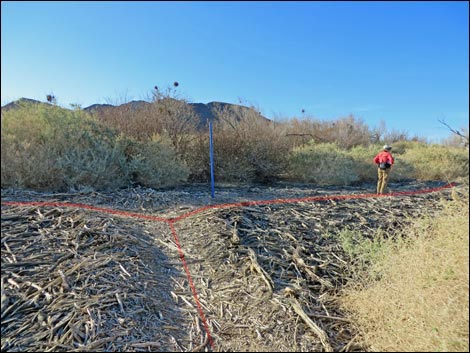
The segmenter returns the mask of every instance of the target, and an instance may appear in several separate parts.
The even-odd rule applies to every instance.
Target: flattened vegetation
[[[335,235],[347,227],[373,237],[379,228],[385,231],[405,227],[411,218],[438,211],[440,199],[450,192],[388,198],[296,203],[207,210],[179,221],[175,226],[214,344],[211,346],[186,277],[174,239],[167,224],[67,208],[2,206],[1,309],[2,351],[313,351],[365,351],[355,341],[356,332],[337,306],[334,297],[350,278],[349,261]],[[58,199],[137,211],[163,216],[162,195],[146,189],[133,190],[126,197],[124,191],[118,194],[69,195],[31,194],[16,192],[5,193],[9,200],[35,197],[35,201]],[[199,206],[186,195],[168,193],[165,205],[174,216]]]

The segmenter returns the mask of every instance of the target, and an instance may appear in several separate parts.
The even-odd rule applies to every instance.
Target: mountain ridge
[[[199,125],[205,125],[210,120],[218,120],[218,111],[226,110],[234,117],[238,120],[242,119],[245,114],[250,113],[265,121],[271,121],[271,119],[265,117],[258,111],[254,108],[236,104],[216,101],[214,101],[207,103],[185,103],[192,108],[194,112],[199,119]],[[151,106],[153,103],[142,100],[132,100],[132,101],[117,105],[96,103],[80,109],[92,113],[96,113],[99,115],[107,111],[115,109],[120,109],[129,107],[133,110],[136,110]],[[53,105],[50,103],[44,102],[24,97],[6,104],[0,108],[3,111],[8,111],[12,109],[18,109],[21,104],[34,104]],[[67,110],[74,110],[73,106],[69,108],[58,106],[56,107]]]

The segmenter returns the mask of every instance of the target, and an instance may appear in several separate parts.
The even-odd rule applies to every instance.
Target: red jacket
[[[392,165],[394,164],[394,159],[390,152],[386,151],[382,151],[375,156],[374,161],[376,164],[385,163]]]

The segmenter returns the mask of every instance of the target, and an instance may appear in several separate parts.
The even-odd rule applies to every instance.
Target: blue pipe
[[[213,146],[212,127],[212,121],[209,121],[210,137],[210,160],[211,180],[211,195],[213,199],[215,197],[214,192],[214,170],[213,151]]]

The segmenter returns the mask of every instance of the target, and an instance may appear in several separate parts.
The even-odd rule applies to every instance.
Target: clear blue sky
[[[178,81],[181,96],[195,103],[217,101],[255,105],[269,118],[302,116],[301,109],[308,116],[323,120],[331,120],[351,114],[362,119],[371,127],[376,127],[382,119],[388,130],[402,131],[436,141],[451,134],[437,119],[443,119],[456,129],[469,127],[469,5],[467,1],[417,2],[304,2],[234,2],[84,2],[31,2],[1,1],[1,105],[22,97],[45,101],[47,93],[53,93],[62,107],[76,102],[84,107],[93,104],[146,98],[155,85],[165,88]]]

